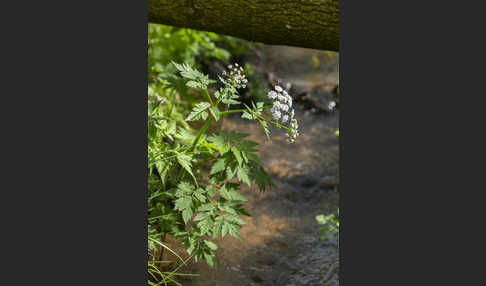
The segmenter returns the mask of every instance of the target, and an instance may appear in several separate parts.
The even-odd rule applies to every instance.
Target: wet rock
[[[294,201],[293,202],[297,200],[298,197],[297,192],[293,191],[291,192],[290,192],[286,194],[285,193],[285,198],[290,201]]]
[[[301,184],[301,186],[304,188],[309,188],[314,186],[318,183],[317,182],[314,178],[309,177],[305,177]]]
[[[278,249],[282,249],[287,247],[287,243],[286,243],[283,241],[278,240],[274,239],[264,239],[264,244],[269,247],[271,248]]]
[[[319,188],[322,189],[334,189],[337,185],[338,187],[338,183],[336,179],[336,178],[329,176],[322,178],[319,183]]]
[[[278,256],[273,254],[269,254],[271,253],[267,254],[263,254],[256,262],[260,264],[265,265],[271,266],[276,264],[278,261]]]
[[[258,275],[252,275],[251,278],[254,282],[259,283],[265,282],[263,281],[265,280]]]

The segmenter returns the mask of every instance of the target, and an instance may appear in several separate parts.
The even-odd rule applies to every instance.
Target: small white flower
[[[332,111],[335,107],[336,106],[336,102],[332,101],[330,101],[328,105],[328,109]]]
[[[268,92],[267,96],[272,99],[275,99],[276,98],[278,94],[274,91],[273,90],[269,92]]]
[[[246,88],[246,84],[248,81],[246,78],[245,73],[244,75],[243,67],[240,67],[236,62],[233,67],[233,65],[229,65],[227,66],[229,70],[229,74],[225,71],[223,71],[223,75],[228,77],[228,83],[236,88]]]
[[[299,136],[297,120],[295,118],[295,112],[292,108],[292,97],[285,91],[281,87],[277,85],[275,88],[267,93],[267,96],[273,100],[273,105],[270,109],[274,120],[278,122],[281,120],[281,123],[285,123],[289,122],[287,126],[287,131],[286,135],[288,144],[294,142],[297,136]]]

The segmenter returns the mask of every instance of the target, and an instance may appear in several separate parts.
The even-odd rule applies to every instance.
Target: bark
[[[339,0],[148,0],[148,18],[149,22],[214,32],[237,37],[252,41],[261,42],[268,44],[286,45],[325,50],[339,51]]]

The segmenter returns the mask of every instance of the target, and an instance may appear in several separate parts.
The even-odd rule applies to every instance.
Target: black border
[[[147,212],[146,181],[147,139],[146,135],[147,49],[147,1],[101,1],[90,1],[62,3],[24,3],[17,9],[3,7],[2,14],[12,15],[11,24],[4,23],[5,32],[2,66],[6,70],[2,86],[3,102],[1,106],[3,115],[2,150],[3,173],[1,183],[3,196],[0,201],[2,217],[2,266],[1,285],[146,285],[147,275]]]
[[[2,83],[3,145],[2,208],[3,268],[0,285],[22,285],[30,283],[52,285],[141,285],[146,282],[146,117],[147,53],[147,1],[84,2],[80,3],[31,5],[17,8],[23,14],[10,13],[13,9],[2,10],[14,16],[10,25],[5,24],[3,66],[6,71]],[[470,136],[481,133],[483,119],[475,117],[482,114],[482,104],[473,102],[481,97],[482,81],[475,86],[471,79],[478,79],[479,72],[473,74],[467,64],[482,62],[483,47],[472,40],[481,38],[481,16],[467,5],[411,1],[356,1],[345,3],[340,0],[340,227],[340,285],[441,285],[440,278],[455,285],[474,285],[469,260],[459,253],[476,253],[479,249],[465,249],[477,235],[464,233],[470,228],[453,229],[470,221],[474,215],[461,217],[473,202],[483,202],[461,192],[482,186],[468,170],[469,164],[461,158],[477,158],[483,142]]]

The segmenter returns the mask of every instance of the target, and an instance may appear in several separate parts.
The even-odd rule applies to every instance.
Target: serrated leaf
[[[169,162],[168,162],[164,160],[160,160],[155,163],[155,166],[160,176],[161,180],[164,185],[166,184],[166,180],[169,169]]]
[[[250,113],[246,111],[245,111],[243,112],[241,117],[245,119],[251,120],[256,119],[253,117],[255,116]]]
[[[206,187],[206,191],[207,191],[209,197],[214,197],[216,193],[216,188],[215,190],[214,186],[210,185]]]
[[[204,259],[207,263],[209,266],[214,267],[214,262],[213,264],[212,256],[208,253],[204,253]]]
[[[221,233],[223,222],[223,218],[224,217],[220,216],[215,219],[213,227],[213,237],[215,238]]]
[[[230,225],[229,230],[229,234],[233,236],[234,237],[239,238],[240,240],[242,239],[238,231],[238,228],[236,226],[232,225]]]
[[[239,180],[245,183],[250,187],[251,187],[251,182],[248,175],[248,170],[245,165],[244,167],[238,167],[237,170],[237,176]]]
[[[231,206],[223,205],[224,206],[220,206],[220,210],[221,210],[234,215],[238,215],[235,209],[234,210]]]
[[[223,237],[227,234],[230,226],[230,224],[226,222],[224,222],[222,226],[221,235]]]
[[[219,192],[220,196],[225,199],[227,200],[231,200],[231,198],[229,192],[226,188],[226,184],[224,184],[220,187]]]
[[[240,104],[240,102],[232,99],[222,99],[221,102],[225,104],[232,105]]]
[[[179,198],[176,200],[175,199],[174,209],[182,211],[184,210],[192,207],[192,198],[189,196],[186,196]]]
[[[231,199],[231,200],[236,201],[248,201],[248,200],[245,196],[238,192],[234,191],[230,191],[229,194],[229,195]]]
[[[213,106],[209,109],[211,113],[215,120],[216,121],[218,121],[219,120],[221,115],[219,109],[215,106]]]
[[[238,162],[238,164],[240,167],[243,161],[243,159],[242,159],[240,150],[238,149],[234,146],[233,147],[232,145],[231,150]]]
[[[188,155],[181,153],[177,153],[177,157],[176,155],[177,160],[182,167],[190,174],[196,183],[197,185],[197,181],[193,173],[191,168],[192,164],[191,163],[192,157]]]
[[[204,195],[206,191],[204,189],[200,188],[196,190],[193,194],[199,201],[204,203],[205,201],[206,203],[206,196]]]
[[[203,212],[207,211],[211,211],[215,209],[215,208],[211,203],[207,203],[202,205],[198,208],[198,211]]]
[[[262,126],[267,137],[267,139],[271,142],[272,142],[270,136],[270,132],[267,125],[266,121],[265,121],[258,119],[258,120]]]
[[[201,89],[205,87],[204,85],[199,82],[191,80],[186,83],[186,86],[194,88],[199,88]]]
[[[176,68],[177,69],[180,71],[184,71],[184,67],[183,66],[172,61],[172,63]]]
[[[188,220],[189,221],[193,214],[193,212],[191,208],[187,208],[182,211],[182,213],[183,219],[186,224],[187,224]]]
[[[224,131],[222,134],[218,135],[213,135],[208,138],[209,141],[213,143],[213,144],[218,150],[222,155],[229,151],[231,146],[230,145],[225,138]]]
[[[193,194],[194,189],[194,185],[185,181],[181,182],[177,185],[177,190],[175,194],[178,197],[180,197]]]
[[[218,246],[214,243],[210,241],[206,240],[204,240],[204,242],[210,249],[214,251],[217,250]]]
[[[250,167],[250,172],[249,174],[252,179],[258,186],[260,191],[265,191],[266,185],[273,186],[274,184],[271,178],[265,171],[262,166],[261,166],[255,162],[251,162]]]
[[[188,254],[191,255],[193,252],[195,248],[195,244],[190,244],[188,248],[187,249]]]
[[[201,232],[201,235],[210,234],[210,231],[212,227],[214,222],[210,216],[207,216],[204,220],[200,221],[197,225],[199,228]]]
[[[210,175],[212,175],[219,172],[223,171],[227,168],[226,167],[225,159],[221,157],[215,161],[211,168]]]
[[[186,121],[190,121],[202,119],[204,120],[207,118],[208,114],[206,110],[211,106],[211,104],[207,102],[201,102],[197,104],[196,104],[189,115],[185,120]]]
[[[226,178],[224,179],[229,180],[230,180],[235,176],[236,172],[236,168],[232,168],[231,166],[228,166],[226,170]]]
[[[209,215],[209,213],[207,212],[199,212],[194,219],[194,221],[200,221],[206,219]]]

